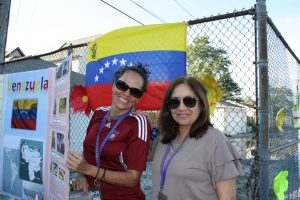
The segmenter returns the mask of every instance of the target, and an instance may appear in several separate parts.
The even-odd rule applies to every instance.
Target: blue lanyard
[[[181,147],[186,140],[188,138],[189,134],[187,134],[184,139],[180,144],[174,151],[173,153],[167,161],[166,165],[165,166],[166,159],[170,151],[170,149],[172,145],[174,140],[173,140],[170,142],[169,143],[166,150],[162,160],[161,162],[160,169],[161,178],[160,181],[160,191],[162,191],[164,186],[166,176],[168,167],[171,162],[171,161],[178,152]]]
[[[121,116],[116,123],[112,128],[104,139],[99,148],[100,140],[100,134],[102,131],[109,115],[110,113],[110,111],[105,115],[100,125],[100,128],[97,136],[96,143],[95,152],[96,162],[98,169],[100,166],[100,157],[105,144],[106,144],[107,141],[111,136],[114,132],[117,127],[123,120],[131,111],[131,108],[130,110]]]

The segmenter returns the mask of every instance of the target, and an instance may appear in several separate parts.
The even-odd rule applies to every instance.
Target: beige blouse
[[[217,200],[216,187],[216,182],[223,181],[243,174],[240,163],[241,158],[230,142],[226,140],[225,136],[218,130],[210,127],[205,135],[198,139],[188,138],[183,144],[178,152],[172,160],[168,168],[165,182],[163,192],[170,200],[194,200],[198,199],[209,200]],[[158,142],[154,155],[152,165],[153,199],[157,199],[160,186],[160,165],[166,150],[167,145]],[[167,159],[172,155],[179,143],[174,143],[170,150]]]

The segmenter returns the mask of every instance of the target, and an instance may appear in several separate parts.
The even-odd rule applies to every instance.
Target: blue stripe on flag
[[[36,120],[37,115],[36,110],[34,110],[20,109],[16,110],[14,109],[12,113],[12,118],[13,118],[21,120]]]
[[[181,51],[146,51],[142,52],[134,52],[115,55],[102,58],[97,61],[88,63],[86,71],[86,86],[90,86],[96,84],[107,84],[112,83],[114,74],[117,69],[126,65],[130,65],[140,63],[147,65],[151,73],[149,77],[149,82],[162,81],[166,82],[175,80],[177,77],[186,75],[186,53]]]

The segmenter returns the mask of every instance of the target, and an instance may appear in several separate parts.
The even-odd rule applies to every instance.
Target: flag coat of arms
[[[150,110],[159,110],[163,100],[165,92],[170,83],[180,76],[186,76],[186,23],[174,23],[170,24],[161,24],[129,27],[115,30],[97,38],[89,43],[86,72],[86,87],[91,106],[93,110],[101,106],[110,106],[112,101],[112,93],[113,75],[120,67],[141,63],[148,66],[150,73],[147,91],[136,106],[137,109]]]

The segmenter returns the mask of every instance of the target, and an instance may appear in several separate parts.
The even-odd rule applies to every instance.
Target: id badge
[[[92,200],[103,200],[101,193],[98,191],[90,191],[90,195]]]

